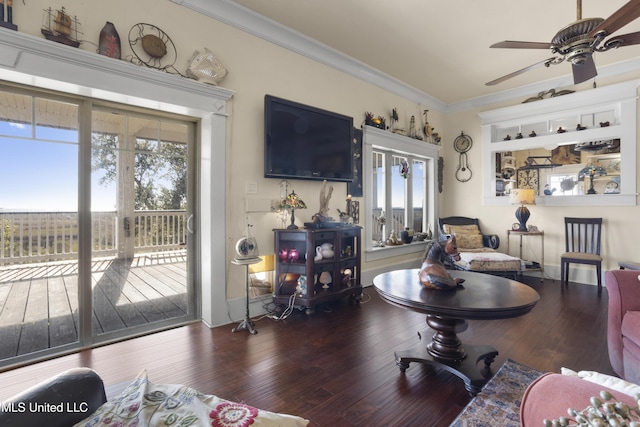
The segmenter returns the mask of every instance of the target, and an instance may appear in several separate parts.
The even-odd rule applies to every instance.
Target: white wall
[[[235,241],[243,234],[247,221],[254,224],[252,231],[258,239],[260,253],[265,254],[273,251],[273,229],[281,225],[274,213],[245,213],[246,199],[277,199],[280,193],[279,186],[280,180],[263,178],[263,100],[265,94],[271,94],[354,117],[354,126],[361,126],[366,110],[378,115],[389,116],[394,107],[407,122],[412,114],[418,115],[422,109],[420,105],[309,59],[168,1],[149,0],[97,2],[72,0],[57,4],[42,0],[14,3],[14,21],[21,33],[42,37],[40,31],[43,9],[64,6],[67,12],[82,22],[85,40],[80,49],[95,53],[100,31],[106,21],[114,23],[122,41],[122,55],[125,60],[133,57],[128,42],[129,28],[140,22],[156,25],[169,35],[177,49],[177,59],[174,65],[181,73],[185,73],[187,61],[196,49],[209,48],[218,56],[230,72],[220,85],[235,92],[227,108],[227,181],[226,224],[213,224],[214,239],[226,239],[227,261],[233,258]],[[308,209],[296,212],[297,223],[308,222],[319,207],[319,182],[292,180],[291,185],[307,204]],[[240,300],[244,294],[244,269],[227,262],[227,299]],[[333,183],[334,191],[330,206],[337,217],[337,208],[343,209],[347,184]],[[429,120],[442,135],[444,124],[443,114],[431,110]],[[397,257],[384,262],[377,262],[375,268],[386,268],[405,261],[408,257]],[[245,193],[247,183],[257,184],[257,194]],[[363,270],[374,268],[365,264]]]
[[[257,237],[261,253],[266,254],[273,250],[272,228],[280,227],[278,219],[271,213],[245,213],[245,198],[272,199],[279,197],[279,180],[263,178],[263,96],[271,94],[352,116],[356,125],[362,123],[366,110],[387,117],[395,107],[407,121],[412,114],[418,114],[422,108],[416,103],[217,21],[167,0],[114,0],[107,2],[71,0],[59,4],[48,0],[30,0],[25,3],[14,1],[14,23],[18,25],[19,31],[40,37],[42,9],[64,6],[69,14],[79,17],[83,25],[85,43],[80,48],[95,53],[100,30],[106,21],[113,22],[122,40],[123,59],[132,57],[128,41],[128,30],[137,23],[143,22],[158,26],[170,36],[177,49],[176,68],[183,73],[194,50],[206,47],[216,53],[230,72],[220,85],[236,92],[228,106],[229,118],[227,122],[227,219],[224,229],[212,227],[216,231],[213,238],[226,240],[228,262],[233,256],[235,242],[243,232],[247,221],[254,224],[253,233]],[[448,114],[430,110],[429,119],[443,138],[445,165],[444,193],[440,195],[440,215],[462,215],[479,217],[485,231],[498,234],[506,240],[506,231],[514,221],[514,208],[481,206],[481,142],[480,121],[475,110]],[[618,259],[640,259],[634,244],[640,237],[634,222],[639,207],[611,209],[597,208],[588,211],[578,208],[565,209],[533,206],[530,221],[546,231],[546,263],[548,267],[559,264],[558,257],[562,244],[562,217],[566,214],[577,215],[603,215],[606,219],[604,239],[605,268],[616,268]],[[458,157],[451,147],[453,140],[462,130],[473,137],[475,145],[469,153],[469,160],[474,176],[469,182],[459,183],[454,176]],[[318,208],[319,182],[291,181],[294,189],[308,205],[308,210],[296,212],[298,223],[308,221]],[[244,290],[243,269],[227,262],[227,298],[231,300],[243,298]],[[364,273],[411,263],[414,259],[405,256],[363,265]],[[330,206],[334,214],[336,208],[343,208],[347,185],[336,183]],[[246,194],[246,184],[257,184],[257,194]]]

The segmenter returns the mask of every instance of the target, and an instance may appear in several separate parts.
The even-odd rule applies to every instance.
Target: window
[[[397,236],[406,227],[418,232],[425,232],[430,225],[434,230],[437,208],[437,194],[436,175],[438,146],[370,127],[365,127],[364,138],[364,165],[365,217],[365,255],[367,260],[424,250],[424,244],[416,242],[406,245],[392,246],[385,243],[391,232],[395,231]]]

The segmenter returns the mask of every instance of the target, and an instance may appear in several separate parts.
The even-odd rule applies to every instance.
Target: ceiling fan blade
[[[640,0],[631,0],[626,4],[601,23],[588,34],[591,37],[600,32],[604,31],[606,35],[610,35],[627,24],[640,17]]]
[[[616,47],[620,47],[632,45],[640,44],[640,31],[638,32],[630,33],[622,35],[615,36],[604,43],[606,44],[611,44]]]
[[[584,63],[576,65],[577,64],[572,64],[573,75],[574,79],[574,84],[578,84],[588,80],[597,76],[597,72],[596,68],[595,63],[591,55]]]
[[[516,41],[511,41],[507,40],[507,41],[498,42],[490,46],[490,48],[506,48],[529,49],[550,49],[553,45],[547,42],[538,42]]]
[[[528,71],[532,70],[541,66],[555,59],[556,58],[552,57],[539,62],[511,73],[489,82],[485,83],[485,85],[490,86],[495,85],[502,82]]]

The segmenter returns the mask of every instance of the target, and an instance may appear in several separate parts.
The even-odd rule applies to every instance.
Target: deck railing
[[[76,212],[0,212],[0,265],[68,259],[75,258],[78,252],[78,216]],[[183,246],[186,241],[186,212],[182,210],[164,210],[162,211],[136,211],[132,221],[125,219],[119,220],[115,212],[92,212],[92,243],[93,255],[104,256],[117,254],[120,235],[127,236],[127,227],[134,240],[134,251],[163,251],[177,249]]]

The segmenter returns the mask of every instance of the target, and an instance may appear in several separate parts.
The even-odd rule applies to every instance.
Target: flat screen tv
[[[353,181],[353,164],[352,151],[354,131],[353,126],[353,118],[343,115],[272,96],[265,95],[265,165],[264,176],[270,178],[322,180],[348,182]]]

